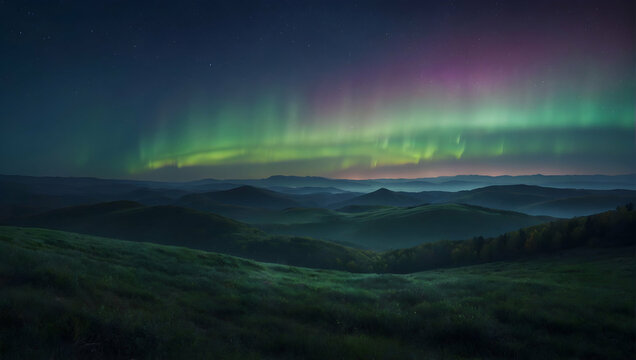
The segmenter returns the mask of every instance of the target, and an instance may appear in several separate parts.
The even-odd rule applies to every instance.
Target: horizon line
[[[510,175],[510,174],[487,175],[474,173],[470,174],[442,175],[430,177],[393,177],[349,178],[342,178],[314,175],[290,175],[276,174],[265,177],[243,178],[238,177],[230,178],[222,178],[206,177],[187,180],[156,180],[137,178],[113,177],[85,176],[44,175],[34,175],[12,174],[0,173],[0,176],[10,176],[40,178],[58,178],[81,179],[97,179],[102,180],[125,181],[154,182],[177,183],[184,183],[208,180],[223,181],[266,180],[275,177],[312,178],[318,178],[330,180],[360,181],[377,180],[412,180],[433,179],[474,176],[494,178],[501,177],[515,177],[538,176],[552,177],[563,176],[574,176],[578,177],[591,176],[604,176],[608,177],[631,176],[636,176],[636,172],[632,173],[608,174],[556,174],[534,173]]]

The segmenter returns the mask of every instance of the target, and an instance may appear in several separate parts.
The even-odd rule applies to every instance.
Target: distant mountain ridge
[[[481,186],[475,189],[454,192],[425,190],[434,180],[442,184],[471,182],[475,184],[486,181],[499,182],[526,181],[530,182],[563,181],[583,181],[601,183],[605,186],[620,184],[636,179],[635,175],[611,176],[544,176],[538,175],[521,177],[503,176],[499,177],[467,176],[428,179],[424,181],[409,179],[344,180],[313,177],[278,176],[266,179],[244,180],[247,184],[231,183],[244,181],[207,179],[185,183],[84,178],[66,178],[15,176],[0,175],[0,221],[12,218],[69,206],[121,200],[137,201],[146,205],[178,205],[212,212],[246,221],[262,215],[264,210],[280,210],[293,207],[311,207],[335,209],[356,205],[375,206],[413,206],[428,203],[462,203],[522,212],[534,215],[544,215],[560,217],[581,216],[611,209],[619,205],[636,200],[636,190],[624,190],[565,189],[523,184]],[[393,191],[403,187],[414,187],[418,191]],[[347,186],[356,188],[360,192],[345,191]],[[214,191],[205,191],[211,187]]]
[[[547,175],[498,176],[468,175],[446,176],[431,178],[401,179],[372,179],[364,180],[336,179],[313,176],[287,176],[277,175],[261,179],[203,179],[185,182],[132,180],[68,177],[42,177],[15,175],[0,175],[0,186],[6,182],[26,184],[32,191],[43,194],[67,194],[71,191],[83,193],[90,188],[92,192],[123,193],[137,188],[162,189],[178,189],[190,192],[201,192],[230,189],[243,185],[247,185],[264,188],[277,187],[299,188],[303,187],[326,188],[334,188],[342,191],[361,192],[368,193],[384,187],[393,191],[419,192],[424,191],[455,191],[468,190],[493,185],[510,185],[521,184],[561,188],[575,188],[605,190],[618,189],[627,189],[636,190],[636,174],[626,174],[624,175]]]

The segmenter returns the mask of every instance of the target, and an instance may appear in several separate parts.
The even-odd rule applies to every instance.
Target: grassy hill
[[[379,205],[348,205],[337,209],[337,211],[347,213],[359,213],[368,211],[385,209],[390,207],[391,206]]]
[[[415,193],[397,192],[392,191],[385,188],[382,188],[375,191],[362,195],[360,195],[344,201],[329,205],[333,208],[340,208],[355,205],[373,205],[396,206],[413,206],[422,204],[423,202]]]
[[[355,197],[341,202],[331,203],[328,207],[335,208],[347,207],[351,205],[366,206],[413,206],[428,203],[459,203],[520,212],[532,215],[541,215],[557,217],[568,217],[589,215],[600,212],[609,210],[629,202],[636,202],[636,191],[630,190],[601,190],[553,188],[529,185],[495,185],[469,190],[454,192],[431,191],[413,192],[395,192],[385,189]]]
[[[226,212],[253,222],[268,233],[289,236],[300,236],[317,238],[367,249],[384,250],[411,247],[425,242],[443,239],[465,239],[474,235],[493,236],[509,231],[547,221],[551,218],[529,216],[524,214],[465,205],[451,204],[428,205],[408,208],[400,207],[363,207],[367,211],[345,212],[316,208],[292,208],[281,210],[272,210],[217,204]],[[131,201],[119,201],[99,204],[79,206],[55,210],[28,217],[12,224],[41,227],[137,241],[145,241],[213,251],[218,251],[245,256],[235,244],[264,239],[270,236],[249,225],[207,212],[174,206],[145,206]]]
[[[292,196],[265,189],[248,186],[242,186],[228,190],[186,195],[178,201],[178,205],[206,210],[204,208],[206,204],[215,205],[220,204],[241,206],[274,209],[281,209],[302,206],[299,202],[293,200]]]
[[[62,230],[126,240],[150,242],[225,253],[257,260],[314,267],[358,271],[370,270],[373,266],[366,252],[329,242],[300,237],[280,236],[271,236],[246,224],[207,212],[173,206],[144,206],[138,203],[127,201],[114,202],[64,208],[24,218],[15,224]],[[347,265],[355,262],[355,267]]]
[[[25,184],[18,183],[7,181],[3,181],[0,175],[0,220],[29,215],[48,210],[80,204],[82,203],[94,201],[95,199],[91,197],[73,194],[55,195],[35,193]]]
[[[83,358],[106,359],[216,358],[231,359],[284,358],[322,359],[489,358],[586,358],[625,359],[633,356],[636,337],[633,325],[636,288],[634,247],[578,250],[515,262],[501,262],[451,269],[441,269],[405,275],[356,274],[261,263],[184,248],[100,238],[51,230],[0,227],[0,357],[4,359],[64,359]]]
[[[251,186],[242,186],[228,190],[184,195],[172,204],[215,213],[243,221],[250,221],[266,216],[268,211],[297,207],[327,208],[331,203],[339,203],[359,195],[358,193],[343,192],[337,193],[331,193],[319,188],[310,188],[317,192],[307,193],[284,193]]]
[[[563,189],[524,185],[507,185],[505,186],[490,186],[473,190],[447,194],[443,196],[441,202],[458,202],[493,208],[518,211],[534,215],[547,215],[559,217],[567,217],[587,215],[609,210],[629,202],[636,202],[636,191],[628,190],[597,190],[575,189]],[[438,199],[440,194],[434,194]],[[427,196],[423,192],[421,196]]]
[[[625,194],[621,191],[612,191],[605,194],[595,194],[569,197],[561,199],[551,200],[534,203],[530,205],[519,207],[519,211],[531,214],[539,214],[550,213],[564,217],[572,216],[573,214],[582,215],[594,214],[615,208],[617,204],[621,204],[621,202],[636,200],[636,194]]]
[[[470,238],[475,235],[491,236],[548,221],[552,218],[530,216],[525,214],[461,204],[432,204],[412,207],[363,207],[350,205],[344,209],[350,212],[326,211],[322,209],[288,209],[277,218],[271,219],[274,224],[260,225],[261,228],[271,233],[311,237],[334,241],[351,243],[363,248],[378,250],[405,248],[427,242],[445,239],[449,240]]]
[[[358,272],[413,272],[438,267],[464,265],[496,260],[508,260],[541,253],[550,253],[581,246],[621,246],[634,245],[636,237],[636,215],[632,203],[608,212],[588,216],[547,222],[487,238],[482,236],[468,237],[458,240],[442,240],[420,243],[416,246],[383,252],[357,249],[333,242],[293,236],[271,236],[246,224],[204,212],[170,206],[145,207],[133,202],[114,202],[95,205],[68,208],[26,218],[16,225],[37,226],[118,238],[127,240],[151,242],[220,252],[256,260],[317,268],[336,269]],[[476,211],[481,211],[488,217],[494,210],[484,208],[445,204],[443,209],[455,212],[470,211],[471,219]],[[370,228],[382,223],[383,213],[345,214],[353,218],[362,216]],[[399,210],[420,215],[421,208],[398,208]],[[398,233],[394,232],[380,239],[382,241],[393,241]],[[444,219],[450,216],[436,210],[436,214],[442,214],[438,225],[444,225]],[[413,223],[408,214],[403,214],[401,221]],[[504,215],[529,217],[518,213],[500,212]],[[332,224],[317,227],[332,230],[338,226]],[[313,215],[301,212],[299,220]],[[315,223],[299,223],[295,226],[311,225]],[[448,227],[456,227],[453,222]],[[329,212],[323,219],[331,216]],[[371,228],[373,232],[381,231]]]
[[[457,266],[503,260],[516,259],[539,254],[556,253],[576,247],[611,247],[636,245],[636,214],[633,204],[627,204],[614,210],[583,217],[553,221],[505,233],[498,236],[487,238],[481,236],[459,241],[439,241],[422,244],[411,248],[395,250],[382,253],[376,261],[376,270],[382,271],[406,273],[447,266]]]

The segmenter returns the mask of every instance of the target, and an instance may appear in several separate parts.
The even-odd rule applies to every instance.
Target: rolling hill
[[[120,200],[127,200],[141,202],[148,205],[169,204],[186,193],[182,190],[170,188],[169,183],[162,183],[166,188],[157,187],[157,183],[87,178],[69,178],[14,176],[0,175],[0,220],[6,220],[13,217],[24,216],[46,211],[70,206]]]
[[[177,204],[182,205],[192,205],[201,206],[206,203],[231,205],[262,208],[273,209],[282,209],[290,207],[297,207],[302,205],[291,197],[284,194],[264,189],[250,186],[241,186],[229,190],[187,195],[181,198]]]
[[[636,190],[598,190],[553,188],[530,185],[495,185],[469,190],[454,192],[426,191],[417,193],[409,192],[394,192],[387,189],[383,189],[349,199],[345,201],[330,204],[329,208],[343,208],[351,205],[386,206],[411,206],[428,203],[460,203],[498,209],[522,212],[531,215],[541,215],[559,217],[583,216],[613,209],[629,202],[636,202]]]
[[[625,359],[633,356],[636,336],[633,325],[636,264],[633,247],[580,249],[513,262],[500,262],[450,269],[438,269],[405,275],[383,274],[355,274],[260,263],[233,257],[184,248],[116,240],[43,229],[0,227],[0,356],[4,359],[75,359],[234,358],[238,359],[277,358],[325,359],[329,358],[392,359],[419,358],[586,358]]]
[[[0,175],[0,220],[69,206],[121,200],[135,201],[148,205],[174,205],[209,211],[243,221],[260,221],[264,210],[280,210],[292,207],[316,207],[336,209],[354,205],[414,206],[429,203],[462,203],[538,215],[561,217],[581,216],[611,209],[623,204],[636,201],[636,190],[598,190],[561,188],[569,183],[584,186],[581,181],[592,184],[592,188],[633,187],[625,185],[634,179],[634,175],[616,176],[553,176],[497,177],[463,176],[422,180],[404,179],[348,180],[305,177],[274,177],[267,179],[245,180],[222,180],[206,179],[182,183],[81,178],[36,177],[8,175]],[[443,186],[460,182],[463,187],[467,181],[480,188],[456,192],[440,191],[421,191],[433,189],[428,185]],[[554,188],[531,185],[509,185],[516,181],[532,184],[556,184]],[[413,192],[397,192],[390,189],[405,189]],[[356,193],[349,190],[370,191],[366,194]],[[266,188],[272,188],[283,192],[274,191]]]
[[[515,212],[491,209],[476,206],[460,204],[433,204],[410,207],[346,207],[349,212],[327,211],[320,209],[290,209],[278,213],[279,218],[273,218],[275,224],[262,224],[257,226],[270,233],[312,237],[355,245],[362,248],[381,250],[411,247],[422,243],[444,239],[448,240],[469,238],[476,235],[493,236],[508,231],[549,221],[549,217],[537,217]]]
[[[400,192],[395,192],[384,188],[382,188],[370,193],[354,197],[345,201],[329,205],[333,208],[340,208],[355,205],[372,205],[395,206],[410,206],[419,205],[424,202],[415,194]]]
[[[134,241],[140,241],[168,245],[181,246],[197,249],[226,253],[256,260],[320,268],[343,269],[354,271],[368,270],[372,266],[367,253],[330,242],[300,237],[280,236],[271,236],[246,224],[213,214],[175,206],[144,206],[138,203],[127,201],[114,202],[64,208],[27,217],[15,222],[16,225],[47,228]],[[356,267],[348,266],[349,261],[355,263]]]
[[[170,205],[146,206],[129,200],[59,209],[15,220],[12,224],[41,227],[137,241],[145,241],[227,253],[265,261],[274,259],[278,262],[308,265],[305,261],[296,259],[309,246],[331,248],[338,243],[348,247],[334,247],[331,251],[341,251],[349,257],[367,256],[349,247],[378,250],[405,248],[440,239],[459,240],[478,235],[493,236],[508,231],[548,221],[547,217],[535,217],[519,213],[458,204],[436,204],[411,207],[369,207],[367,211],[345,212],[316,208],[290,208],[282,210],[271,210],[216,204],[226,212],[252,219],[254,224],[250,225],[208,212]],[[275,251],[268,248],[278,242],[287,242],[290,236],[295,238],[296,248]],[[301,240],[297,237],[309,237],[329,241]],[[369,267],[363,260],[363,267]]]
[[[490,186],[473,190],[454,193],[448,193],[442,198],[444,202],[452,201],[500,209],[518,211],[534,215],[546,215],[560,217],[567,217],[587,215],[612,209],[619,205],[623,205],[629,202],[636,202],[636,191],[628,190],[596,190],[574,189],[563,189],[525,185],[507,185],[503,186]]]
[[[295,207],[326,207],[331,203],[344,201],[359,195],[359,193],[318,191],[315,187],[311,193],[284,193],[251,186],[241,186],[228,190],[185,195],[172,204],[212,212],[246,221],[252,216],[258,217],[263,213],[262,209],[273,210],[278,210]],[[241,207],[240,211],[235,207]]]

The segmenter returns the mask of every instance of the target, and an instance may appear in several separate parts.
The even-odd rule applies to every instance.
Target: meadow
[[[634,355],[635,250],[633,246],[573,249],[552,254],[531,256],[514,262],[493,262],[479,265],[431,270],[409,274],[357,274],[262,263],[192,249],[110,239],[44,229],[0,227],[0,354],[3,359],[47,358],[52,359],[86,358],[107,359],[238,358],[376,359],[465,358],[589,358],[624,359]]]

